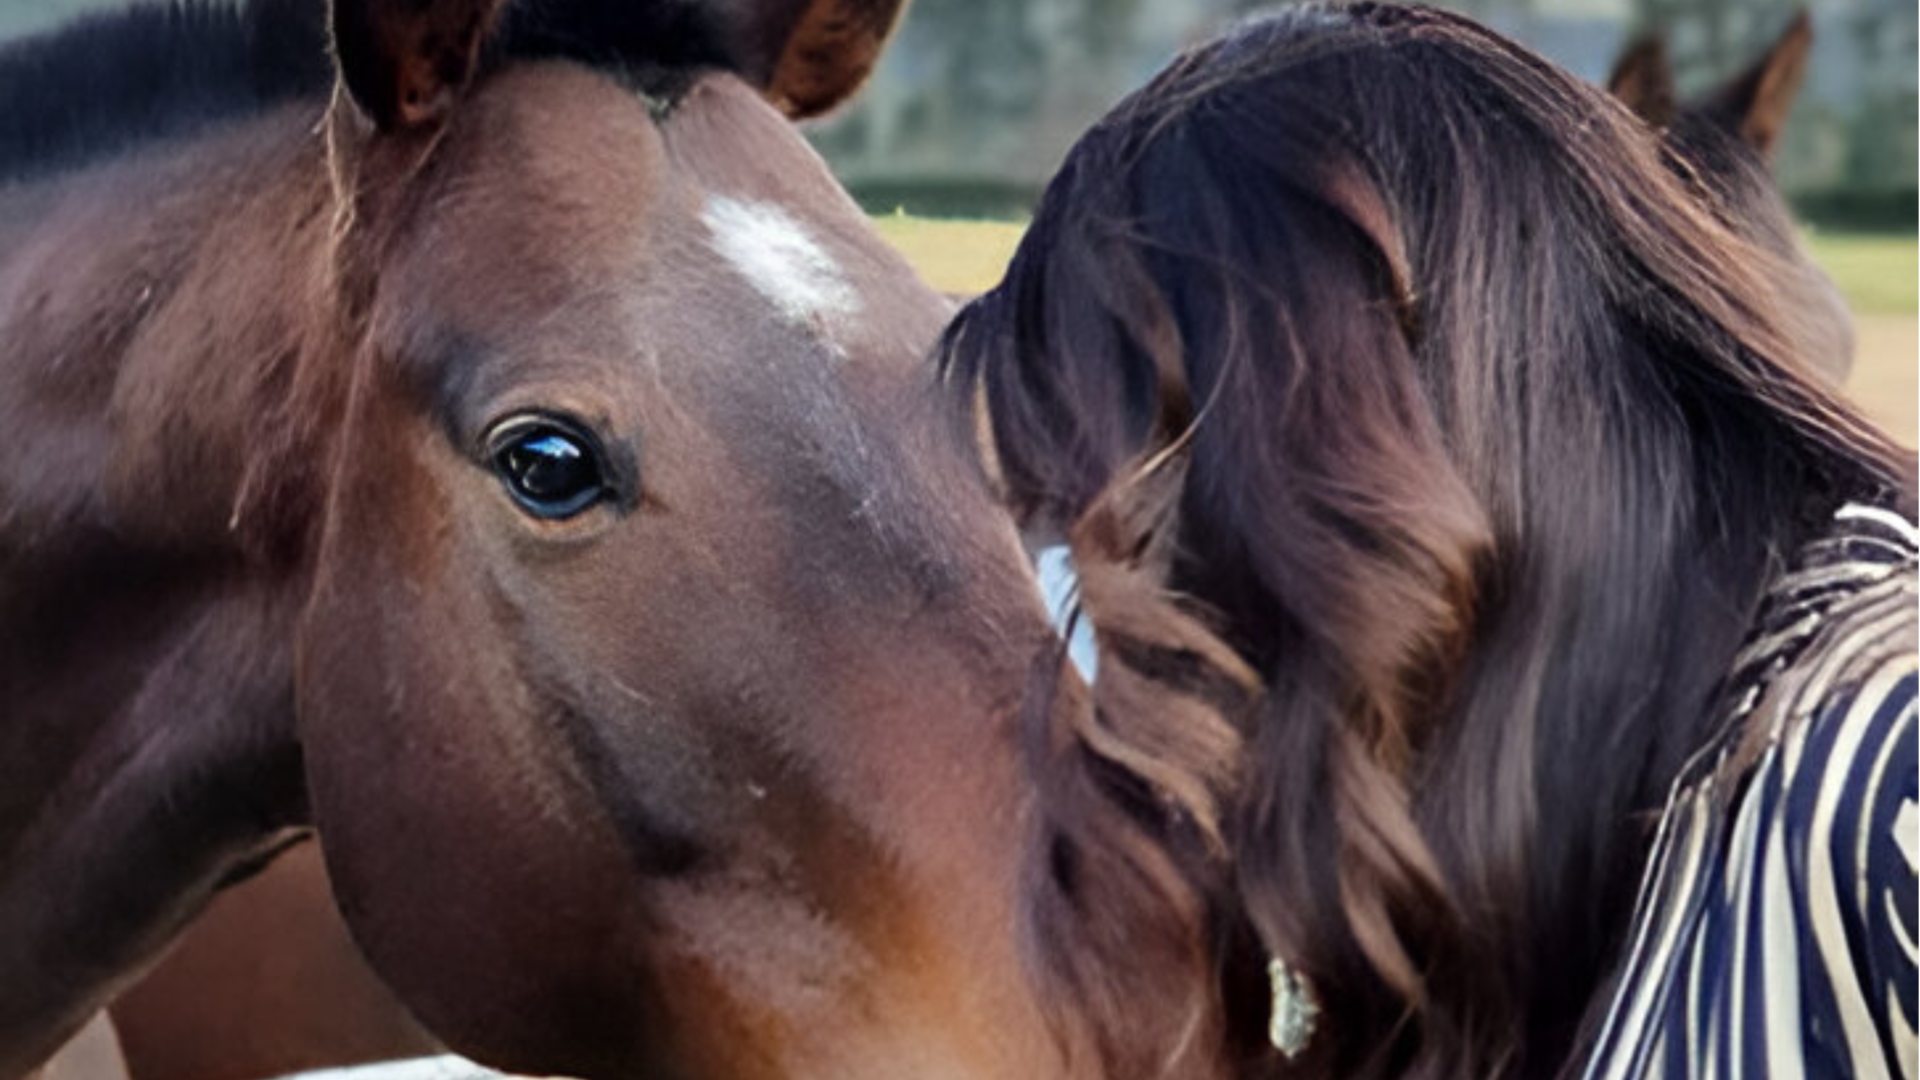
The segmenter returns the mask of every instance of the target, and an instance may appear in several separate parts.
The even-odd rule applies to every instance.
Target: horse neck
[[[287,416],[324,252],[331,207],[314,106],[284,108],[198,139],[0,194],[0,418],[12,451],[0,457],[0,972],[0,1079],[17,1075],[132,978],[228,877],[304,816],[298,747],[292,733],[290,631],[299,595],[297,561],[268,558],[235,519],[262,424]]]
[[[32,453],[0,462],[0,488],[11,496],[0,537],[33,529],[35,518],[105,526],[127,542],[203,550],[233,547],[235,499],[265,425],[284,418],[294,369],[311,333],[332,203],[313,106],[292,106],[188,143],[170,146],[0,196],[0,330],[9,347],[0,361],[0,413]]]

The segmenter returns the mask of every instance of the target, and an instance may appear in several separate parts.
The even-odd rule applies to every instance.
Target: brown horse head
[[[301,758],[302,785],[190,754],[129,799],[222,784],[243,795],[195,812],[319,830],[344,917],[381,978],[451,1048],[509,1069],[596,1077],[1041,1076],[1063,1067],[1022,981],[1012,903],[1025,818],[1012,719],[1030,661],[1049,635],[1015,534],[935,408],[922,358],[948,311],[878,236],[784,117],[819,111],[857,86],[900,5],[857,2],[603,5],[341,0],[331,10],[338,90],[254,114],[79,174],[121,197],[104,212],[69,175],[27,204],[92,245],[68,277],[109,276],[115,244],[181,242],[140,267],[160,282],[143,330],[66,361],[147,380],[114,402],[143,445],[107,443],[120,528],[96,559],[154,541],[203,552],[207,585],[262,598],[257,619],[198,622],[195,665],[172,674],[205,698],[198,711],[108,710],[105,730],[133,724]],[[50,907],[45,920],[80,959],[53,970],[67,1023],[147,956],[253,844],[237,842],[163,902],[133,893],[144,918],[104,965]],[[44,314],[15,267],[0,282],[0,325],[20,326],[19,364],[40,369]],[[29,391],[9,407],[49,449],[65,446]],[[119,290],[94,287],[52,304],[83,319]],[[71,605],[95,604],[84,566],[58,562]],[[208,823],[183,816],[166,835],[189,850]],[[224,712],[228,685],[250,687],[249,711]],[[0,1051],[18,1041],[0,985]],[[168,594],[184,613],[203,610],[191,583]]]
[[[299,629],[297,704],[315,812],[347,920],[383,977],[454,1047],[509,1066],[593,1075],[850,1076],[914,1072],[1005,1075],[1047,1048],[1021,1036],[1006,919],[1019,797],[1007,770],[1012,644],[1036,640],[1016,549],[962,458],[930,426],[918,358],[946,312],[890,251],[767,99],[819,106],[823,72],[778,61],[763,88],[721,71],[650,89],[571,64],[535,61],[478,70],[489,6],[449,0],[415,13],[395,4],[358,23],[351,2],[334,9],[345,84],[372,122],[337,108],[331,129],[350,217],[338,242],[340,340],[355,372],[329,468],[313,595]],[[807,11],[798,32],[836,17]]]
[[[1803,340],[1803,353],[1822,372],[1843,383],[1853,364],[1855,343],[1853,317],[1837,287],[1806,253],[1795,221],[1772,176],[1771,164],[1787,120],[1802,85],[1814,42],[1811,19],[1803,10],[1752,65],[1705,94],[1683,101],[1678,97],[1663,37],[1646,35],[1630,44],[1617,60],[1608,81],[1608,90],[1651,126],[1665,133],[1672,166],[1697,189],[1724,224],[1781,258],[1781,300],[1787,305],[1786,322]]]

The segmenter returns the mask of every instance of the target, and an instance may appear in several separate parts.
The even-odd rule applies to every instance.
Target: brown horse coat
[[[1048,632],[1014,533],[933,404],[921,357],[948,310],[885,245],[768,99],[803,114],[856,84],[884,32],[871,4],[718,4],[682,27],[683,5],[608,10],[606,26],[564,24],[593,6],[343,2],[335,6],[336,92],[290,94],[86,154],[0,162],[0,419],[18,452],[0,462],[0,1077],[18,1077],[130,983],[223,887],[317,828],[345,922],[381,979],[438,1040],[505,1069],[590,1076],[1037,1076],[1066,1069],[1021,974],[1013,882],[1027,829],[1011,712]]]

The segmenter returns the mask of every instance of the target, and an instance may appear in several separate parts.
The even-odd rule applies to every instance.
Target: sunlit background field
[[[1864,409],[1909,447],[1920,441],[1920,242],[1914,235],[1861,235],[1817,233],[1808,237],[1814,257],[1838,283],[1858,319],[1858,355],[1848,390]],[[897,214],[877,218],[882,234],[895,244],[937,290],[962,295],[977,293],[996,284],[1023,232],[1018,224],[932,220]]]

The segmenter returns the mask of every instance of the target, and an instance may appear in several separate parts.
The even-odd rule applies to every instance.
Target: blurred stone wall
[[[810,130],[815,141],[847,181],[873,205],[941,210],[944,191],[953,210],[1017,209],[1054,169],[1073,138],[1128,90],[1143,82],[1176,52],[1264,6],[1260,0],[914,0],[910,14],[872,84],[854,107]],[[1916,0],[1811,0],[1818,41],[1809,84],[1790,126],[1779,164],[1783,184],[1806,200],[1861,193],[1904,198],[1916,183]],[[1536,48],[1583,77],[1601,79],[1624,40],[1641,27],[1666,26],[1684,87],[1701,88],[1742,67],[1786,24],[1801,0],[1443,0]],[[114,6],[127,0],[0,0],[0,39],[38,31],[80,11]]]
[[[915,210],[928,192],[952,189],[959,204],[1026,192],[1052,172],[1075,136],[1129,89],[1142,83],[1182,46],[1203,39],[1264,5],[1240,0],[918,0],[870,89],[853,109],[816,127],[813,138],[844,176],[869,202],[885,205],[891,195]],[[1791,192],[1809,196],[1859,191],[1904,198],[1916,185],[1916,0],[1811,0],[1817,35],[1816,56],[1778,161],[1782,182]],[[1535,48],[1585,78],[1602,80],[1624,41],[1644,27],[1666,27],[1683,89],[1702,90],[1745,66],[1782,30],[1799,6],[1798,0],[1454,0],[1454,6]]]

